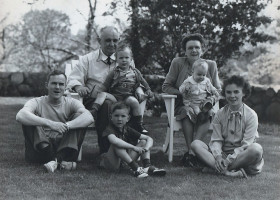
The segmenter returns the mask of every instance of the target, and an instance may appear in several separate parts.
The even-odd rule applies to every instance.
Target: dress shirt
[[[108,56],[107,56],[103,53],[101,49],[98,49],[84,56],[80,57],[79,62],[73,69],[68,78],[67,89],[74,89],[75,86],[83,86],[88,87],[91,91],[91,95],[93,98],[96,97],[97,92],[101,91],[100,90],[100,86],[102,85],[110,71],[112,71],[116,64],[114,60],[115,58],[114,54],[110,56],[112,63],[111,65],[108,65],[106,59],[107,61]]]

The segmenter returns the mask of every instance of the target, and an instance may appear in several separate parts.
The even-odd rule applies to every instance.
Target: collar
[[[238,110],[234,111],[231,110],[229,106],[229,108],[230,116],[229,114],[229,119],[232,119],[234,115],[237,116],[242,117],[242,113],[244,105],[243,103]]]
[[[116,68],[116,70],[122,72],[120,71],[124,71],[120,69],[119,66],[116,66],[115,70]],[[133,70],[133,68],[130,64],[128,71]]]
[[[105,62],[106,62],[106,61],[108,57],[107,54],[106,56],[100,47],[99,53],[99,57],[98,55],[99,60],[101,60]],[[116,60],[115,53],[111,55],[110,58],[111,60],[115,61]]]
[[[206,76],[205,78],[202,82],[198,83],[194,80],[193,76],[191,76],[190,79],[190,83],[195,84],[206,84]]]
[[[242,103],[242,105],[236,110],[235,111],[231,110],[230,106],[228,107],[230,112],[238,112],[242,113],[244,105],[244,103]]]
[[[126,124],[125,126],[124,126],[122,131],[121,131],[111,122],[110,121],[110,126],[115,130],[118,135],[123,135],[125,132],[127,128]]]

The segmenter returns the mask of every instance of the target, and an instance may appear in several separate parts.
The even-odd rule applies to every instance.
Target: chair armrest
[[[84,99],[77,93],[70,93],[70,95],[71,97],[81,101]]]
[[[64,93],[65,96],[70,97],[71,97],[78,100],[82,102],[83,101],[83,97],[82,97],[77,93],[70,92],[69,90],[66,90]]]
[[[161,93],[163,94],[160,94],[163,99],[166,99],[175,98],[173,99],[177,98],[177,95],[169,94],[165,93]]]

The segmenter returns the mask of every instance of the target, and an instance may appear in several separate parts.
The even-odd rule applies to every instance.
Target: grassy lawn
[[[212,174],[207,174],[188,168],[180,167],[179,162],[180,158],[185,150],[184,141],[182,134],[175,134],[174,150],[175,154],[173,164],[168,163],[167,156],[161,152],[161,147],[164,141],[167,119],[163,118],[150,117],[145,118],[146,126],[154,139],[154,148],[152,152],[152,162],[157,166],[165,168],[168,171],[166,177],[150,177],[141,180],[133,177],[129,172],[124,170],[119,173],[111,173],[97,168],[97,158],[98,152],[95,132],[89,131],[85,139],[83,147],[83,160],[78,165],[77,170],[72,172],[64,171],[56,171],[54,174],[46,173],[42,165],[26,163],[24,159],[24,141],[20,125],[15,120],[15,115],[22,105],[0,105],[0,181],[2,182],[0,188],[0,199],[91,199],[122,199],[126,200],[135,199],[159,199],[163,200],[178,199],[212,199],[218,200],[231,199],[270,200],[280,199],[280,139],[279,128],[276,133],[270,124],[260,124],[259,130],[261,138],[259,142],[264,148],[265,167],[262,174],[247,179],[233,178]]]

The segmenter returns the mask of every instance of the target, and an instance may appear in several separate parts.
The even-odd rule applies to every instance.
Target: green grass
[[[97,159],[98,152],[95,132],[91,131],[87,133],[83,147],[83,158],[82,162],[78,164],[77,170],[72,172],[64,171],[57,171],[53,174],[45,172],[42,165],[26,163],[24,159],[24,141],[20,125],[15,120],[16,112],[23,106],[19,105],[0,106],[0,178],[1,182],[0,191],[0,199],[28,199],[26,200],[38,199],[119,199],[127,200],[134,199],[158,199],[162,200],[179,199],[247,199],[253,200],[261,199],[270,200],[280,199],[280,139],[279,130],[275,132],[271,125],[265,124],[260,125],[259,130],[261,138],[259,142],[264,148],[265,167],[262,174],[252,177],[247,180],[238,178],[231,178],[214,174],[207,174],[188,168],[181,167],[179,164],[180,157],[185,150],[184,140],[182,134],[176,134],[174,144],[175,152],[174,161],[171,165],[167,160],[167,156],[161,152],[161,147],[164,141],[167,119],[163,118],[150,117],[145,118],[145,122],[154,140],[154,148],[152,152],[152,162],[157,166],[165,168],[168,171],[166,177],[149,177],[146,179],[138,179],[133,177],[128,171],[124,170],[119,173],[111,173],[97,168],[98,158]]]

